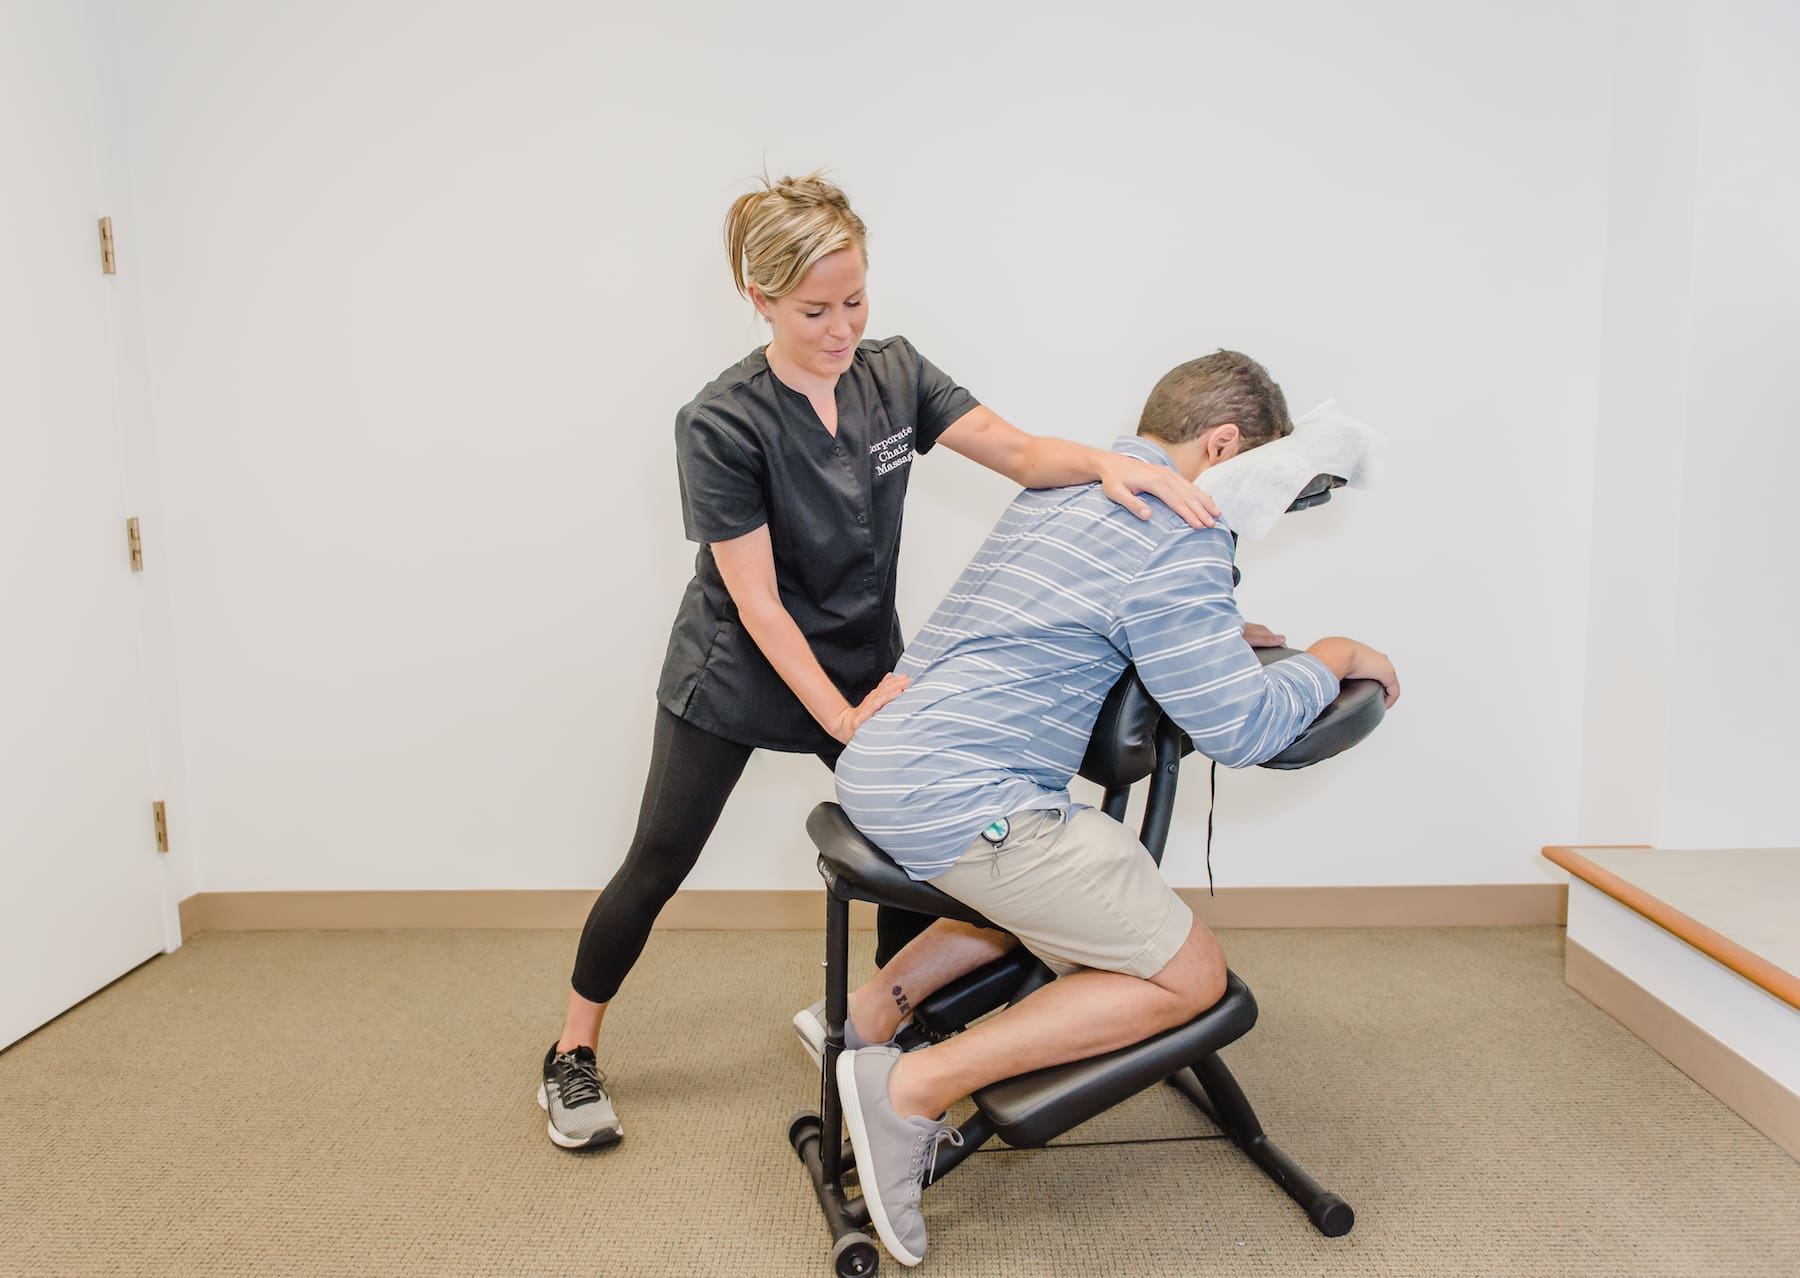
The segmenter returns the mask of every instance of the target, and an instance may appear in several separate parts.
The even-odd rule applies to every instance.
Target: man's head
[[[1163,376],[1152,391],[1141,415],[1138,433],[1167,447],[1180,470],[1190,479],[1209,466],[1291,433],[1293,427],[1282,391],[1261,365],[1239,352],[1224,350],[1181,364]]]

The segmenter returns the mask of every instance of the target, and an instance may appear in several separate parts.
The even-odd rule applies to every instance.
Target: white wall
[[[1576,828],[1612,103],[1611,4],[1115,5],[1082,18],[1039,8],[927,4],[877,10],[713,3],[678,7],[397,2],[269,7],[168,0],[116,9],[123,48],[150,378],[175,570],[175,639],[202,889],[597,886],[622,854],[643,779],[655,673],[692,551],[680,539],[670,426],[674,409],[756,337],[727,280],[718,223],[749,175],[831,164],[871,226],[873,333],[900,332],[1022,427],[1101,443],[1130,425],[1152,380],[1173,362],[1228,344],[1265,360],[1299,412],[1329,394],[1390,433],[1396,458],[1388,488],[1300,516],[1244,555],[1246,611],[1302,640],[1343,631],[1389,648],[1407,698],[1368,745],[1313,773],[1226,775],[1215,864],[1229,884],[1537,881],[1536,847]],[[692,885],[801,888],[815,882],[800,823],[828,782],[814,760],[758,757]],[[915,470],[902,590],[903,620],[918,625],[1009,496],[1005,484],[946,455]],[[1201,882],[1202,787],[1193,783],[1170,852],[1174,881]]]
[[[1655,844],[1661,836],[1662,784],[1668,748],[1669,691],[1673,662],[1682,459],[1688,424],[1688,375],[1703,8],[1697,0],[1647,0],[1623,7],[1618,18],[1598,431],[1593,497],[1580,821],[1569,837],[1598,844]]]
[[[1800,813],[1792,793],[1800,768],[1800,681],[1789,656],[1800,622],[1800,532],[1796,532],[1794,485],[1800,474],[1800,408],[1791,379],[1800,338],[1800,173],[1794,162],[1794,137],[1800,126],[1800,81],[1793,72],[1800,49],[1800,9],[1781,0],[1733,0],[1708,6],[1703,59],[1695,213],[1688,425],[1682,475],[1674,644],[1660,845],[1677,847],[1800,845]]]

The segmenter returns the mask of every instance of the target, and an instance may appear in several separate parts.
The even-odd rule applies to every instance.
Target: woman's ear
[[[748,290],[751,302],[761,317],[767,322],[770,318],[769,309],[770,305],[769,301],[760,288],[752,283]]]

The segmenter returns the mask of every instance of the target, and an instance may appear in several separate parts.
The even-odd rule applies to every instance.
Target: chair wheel
[[[831,1257],[835,1278],[865,1278],[876,1273],[879,1265],[879,1254],[873,1241],[863,1233],[856,1232],[846,1235],[838,1240],[832,1249]]]
[[[809,1109],[803,1109],[792,1115],[788,1121],[787,1132],[790,1145],[797,1149],[807,1127],[820,1127],[821,1121],[817,1113]]]

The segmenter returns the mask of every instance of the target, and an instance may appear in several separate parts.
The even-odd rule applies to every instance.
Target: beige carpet
[[[659,932],[610,1019],[604,1053],[628,1136],[616,1150],[572,1156],[549,1145],[534,1098],[537,1063],[558,1022],[572,932],[206,934],[136,972],[0,1056],[0,1273],[160,1275],[827,1274],[827,1234],[784,1129],[817,1090],[787,1027],[791,1010],[817,996],[819,937],[800,933]],[[1225,937],[1235,967],[1257,992],[1264,1023],[1226,1054],[1273,1137],[1358,1211],[1353,1234],[1328,1241],[1230,1145],[1216,1141],[983,1153],[927,1194],[928,1275],[1800,1275],[1800,1166],[1562,983],[1560,930],[1497,930],[1244,932]],[[1117,1140],[1207,1132],[1203,1119],[1161,1088],[1064,1139]]]

